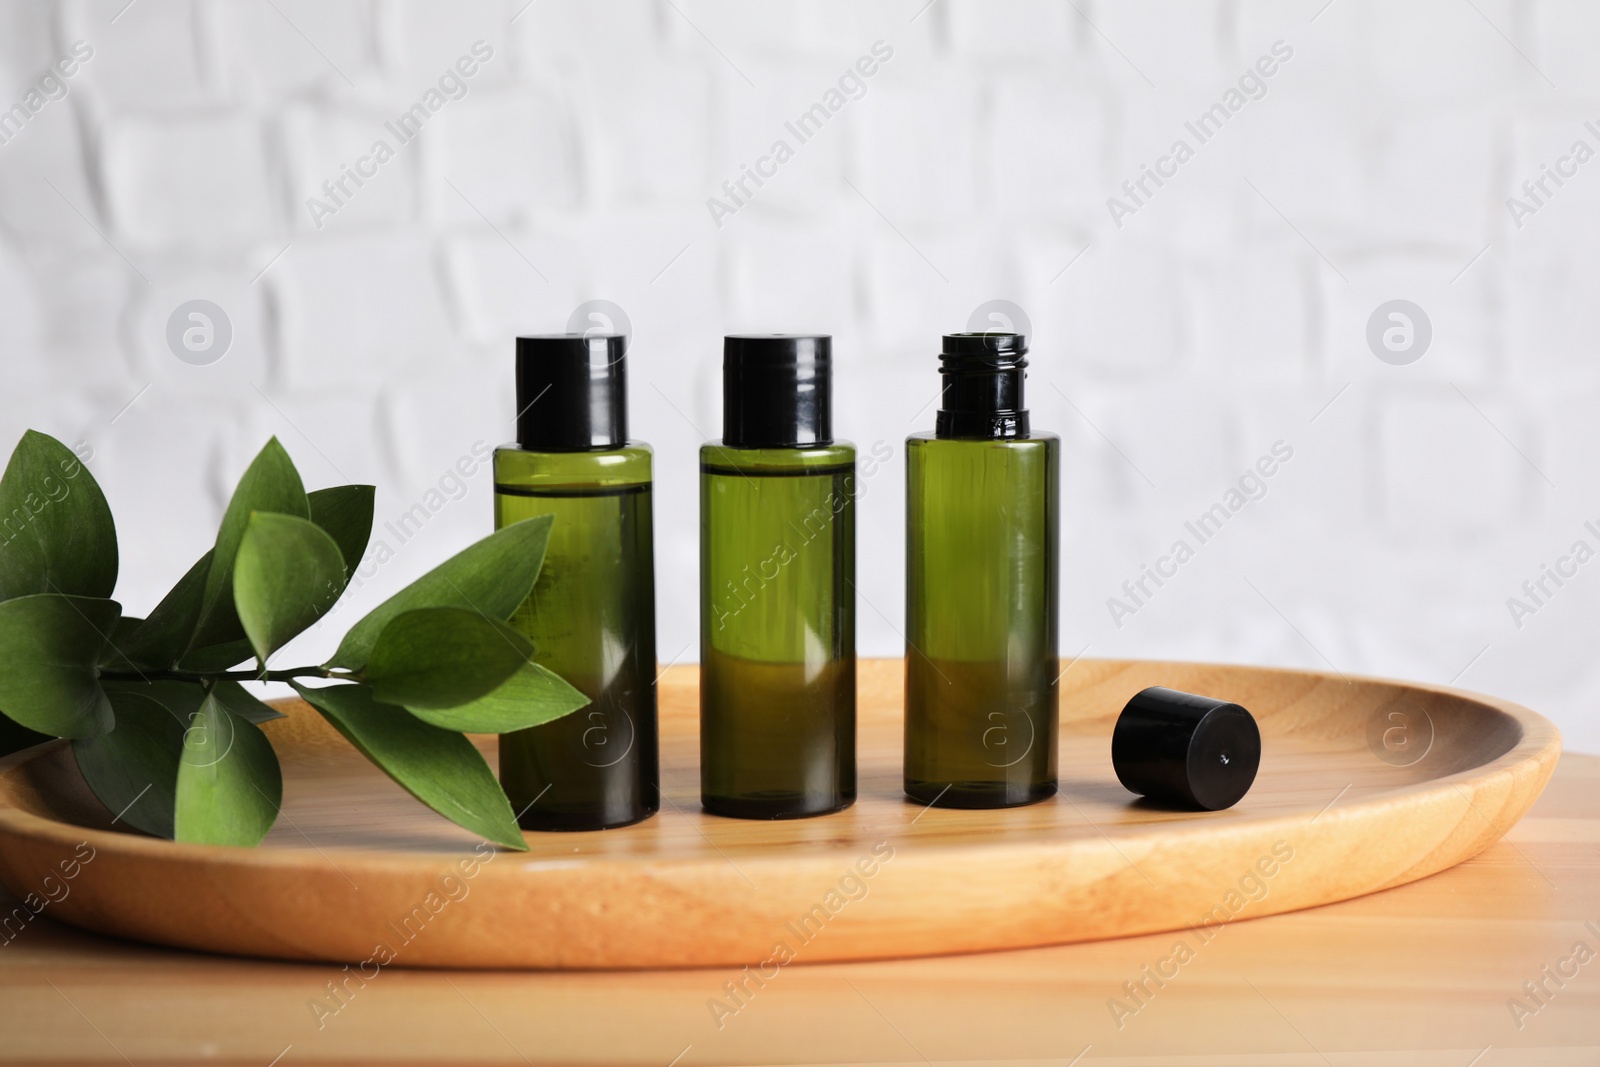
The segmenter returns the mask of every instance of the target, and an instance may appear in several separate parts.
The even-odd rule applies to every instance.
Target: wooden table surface
[[[652,1067],[769,1063],[1390,1064],[1490,1067],[1501,1064],[1600,1064],[1600,758],[1567,753],[1537,807],[1505,839],[1463,865],[1412,885],[1313,910],[1229,924],[1205,944],[1192,934],[1169,934],[1006,953],[863,964],[790,966],[736,1003],[724,985],[742,976],[730,969],[612,973],[451,973],[386,969],[363,985],[336,967],[247,961],[165,950],[88,935],[50,921],[48,908],[0,946],[0,1062],[148,1064],[193,1061],[255,1065],[377,1061],[643,1064]],[[330,981],[353,991],[330,999]]]

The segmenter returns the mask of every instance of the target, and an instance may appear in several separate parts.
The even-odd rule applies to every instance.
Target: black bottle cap
[[[942,406],[936,417],[936,436],[944,438],[1006,439],[1029,436],[1029,417],[1024,405],[1024,382],[1027,364],[1027,336],[1014,333],[985,332],[948,334],[943,337],[940,370],[943,381]]]
[[[578,451],[620,448],[627,442],[626,362],[627,336],[607,334],[551,334],[516,338],[517,438],[522,448],[537,451]]]
[[[724,409],[723,442],[732,448],[777,448],[831,444],[831,337],[827,335],[769,335],[726,335],[724,345]]]
[[[1257,774],[1261,750],[1260,732],[1254,719],[1241,705],[1154,686],[1135,695],[1122,711],[1112,734],[1112,760],[1118,778],[1125,787],[1160,804],[1214,811],[1231,807],[1247,793]]]

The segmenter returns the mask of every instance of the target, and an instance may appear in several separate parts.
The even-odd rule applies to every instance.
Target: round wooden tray
[[[789,963],[974,952],[1191,928],[1203,940],[1227,922],[1329,903],[1420,879],[1476,855],[1513,825],[1537,799],[1559,760],[1559,732],[1542,716],[1503,701],[1446,689],[1303,672],[1195,664],[1080,660],[1062,678],[1061,794],[1034,807],[984,812],[921,808],[901,795],[901,662],[860,663],[860,801],[827,818],[761,823],[715,818],[698,811],[696,668],[671,668],[660,681],[664,804],[660,816],[618,831],[529,835],[530,853],[497,852],[426,810],[368,764],[305,705],[283,702],[288,718],[266,726],[285,768],[285,804],[275,829],[259,850],[177,844],[120,831],[85,786],[63,741],[0,760],[0,882],[19,897],[49,898],[48,916],[91,930],[149,942],[224,953],[345,963],[369,977],[383,966],[580,969],[750,965],[749,984]],[[1249,796],[1218,814],[1159,811],[1123,790],[1110,767],[1110,729],[1129,696],[1155,683],[1237,701],[1254,712],[1264,733],[1261,771]],[[71,880],[60,879],[61,862],[88,853]]]

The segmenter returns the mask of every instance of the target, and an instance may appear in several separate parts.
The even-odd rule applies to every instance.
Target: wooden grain
[[[61,746],[8,762],[0,772],[0,880],[16,894],[30,891],[83,841],[96,851],[50,916],[89,929],[147,941],[251,955],[413,967],[592,968],[753,965],[795,987],[784,958],[810,963],[1047,945],[1175,929],[1196,940],[1237,920],[1304,908],[1415,881],[1476,855],[1500,837],[1535,801],[1556,764],[1560,738],[1546,719],[1506,702],[1439,689],[1307,673],[1218,666],[1081,661],[1063,679],[1062,795],[1048,803],[1000,812],[925,810],[904,801],[899,790],[899,663],[879,660],[861,668],[861,802],[838,816],[753,824],[698,813],[693,668],[674,668],[662,681],[665,810],[640,826],[600,834],[530,835],[530,854],[492,853],[400,793],[301,705],[269,729],[286,765],[285,811],[265,848],[245,850],[187,846],[121,833],[70,773],[70,757]],[[1132,692],[1159,683],[1238,701],[1256,712],[1264,735],[1263,769],[1251,794],[1227,813],[1173,814],[1136,802],[1116,783],[1109,764],[1109,733],[1116,713]],[[1409,767],[1390,766],[1368,749],[1368,721],[1393,709],[1430,716],[1436,736],[1426,758]],[[456,864],[477,854],[468,878]]]

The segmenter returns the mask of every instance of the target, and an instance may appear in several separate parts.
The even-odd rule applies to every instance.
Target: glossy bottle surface
[[[510,622],[534,642],[536,661],[553,670],[591,698],[592,704],[561,719],[500,737],[500,779],[523,828],[537,830],[592,830],[624,825],[650,816],[659,806],[652,530],[651,450],[632,441],[622,448],[581,452],[533,452],[510,446],[495,451],[496,527],[547,513],[555,516],[544,565],[533,592]]]
[[[701,730],[702,804],[709,813],[744,818],[790,818],[842,810],[855,800],[854,488],[855,450],[850,444],[837,443],[807,448],[736,449],[708,443],[701,449]]]
[[[1033,802],[1052,795],[1057,789],[1057,628],[1059,439],[1044,433],[1009,439],[957,439],[915,434],[907,440],[907,606],[905,792],[916,801],[948,807],[1002,807]]]

